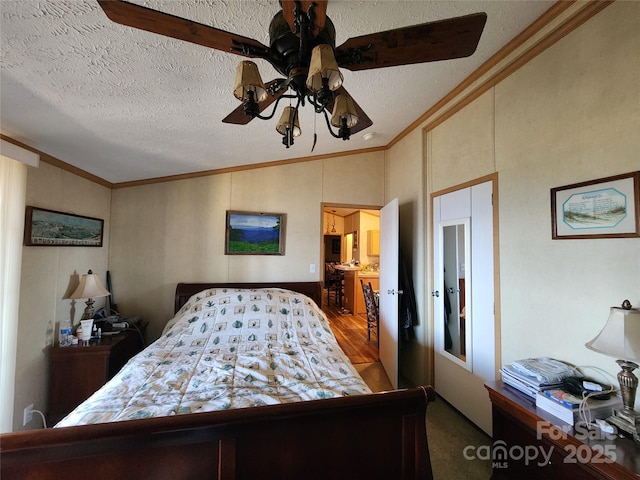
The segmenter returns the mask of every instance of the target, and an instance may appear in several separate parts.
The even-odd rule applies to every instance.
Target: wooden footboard
[[[155,480],[204,479],[275,479],[345,479],[368,478],[401,479],[432,479],[425,424],[426,406],[436,397],[431,386],[414,389],[252,408],[15,433],[0,435],[1,479],[92,479],[151,479]]]

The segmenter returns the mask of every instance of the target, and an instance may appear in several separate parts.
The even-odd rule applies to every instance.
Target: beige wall
[[[550,356],[578,365],[593,365],[615,375],[618,369],[613,359],[587,350],[583,345],[598,333],[606,321],[610,306],[619,305],[626,297],[636,306],[640,305],[640,239],[551,240],[550,188],[638,170],[640,163],[640,42],[637,20],[640,16],[640,2],[616,2],[428,134],[429,145],[427,166],[429,191],[436,191],[497,171],[499,176],[499,214],[502,363],[526,357]],[[598,376],[598,372],[587,369],[584,373]],[[615,382],[615,377],[603,379]]]
[[[599,332],[607,318],[610,306],[620,305],[625,298],[640,307],[640,239],[551,240],[550,188],[640,170],[640,33],[637,20],[640,16],[640,2],[616,2],[495,88],[496,165],[500,175],[500,221],[502,293],[502,348],[504,362],[535,355],[551,355],[579,365],[595,365],[617,374],[617,367],[612,359],[587,350],[583,345]]]
[[[428,133],[430,150],[427,157],[429,166],[428,183],[430,192],[435,192],[485,176],[496,171],[495,163],[494,106],[494,90],[490,90],[444,123]]]
[[[322,243],[324,228],[321,204],[325,202],[376,205],[383,204],[384,178],[384,152],[306,162],[152,185],[120,189],[113,191],[112,230],[110,262],[115,298],[123,314],[142,314],[150,323],[147,338],[157,339],[163,326],[173,313],[173,296],[177,282],[212,281],[317,281],[321,279]],[[225,217],[227,210],[279,213],[286,213],[285,256],[224,255]],[[310,273],[310,264],[315,265],[315,273]]]
[[[425,281],[427,246],[424,233],[427,212],[425,208],[424,196],[423,161],[424,153],[422,129],[416,129],[388,151],[388,172],[387,199],[399,198],[400,247],[407,267],[413,280],[417,311],[417,317],[414,328],[414,338],[407,342],[401,342],[399,349],[399,371],[401,380],[406,379],[414,385],[430,383],[429,372],[429,338],[428,317],[425,308]]]
[[[72,311],[72,300],[61,300],[69,283],[70,276],[75,272],[81,274],[91,269],[104,280],[108,266],[111,190],[50,165],[41,161],[39,168],[29,168],[27,179],[26,204],[54,210],[105,219],[103,247],[23,247],[16,369],[16,381],[13,431],[42,426],[41,418],[36,415],[30,424],[23,428],[23,409],[33,403],[35,409],[46,412],[48,369],[45,348],[57,331],[60,320],[71,317],[77,324],[86,304],[81,300],[75,301],[75,311]],[[104,300],[96,299],[95,308],[103,306]]]

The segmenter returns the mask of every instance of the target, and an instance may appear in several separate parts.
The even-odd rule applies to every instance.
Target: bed
[[[206,478],[232,479],[277,478],[432,478],[425,428],[426,405],[435,397],[430,387],[372,394],[337,344],[320,306],[322,289],[318,282],[268,284],[179,284],[176,290],[176,316],[167,324],[160,339],[132,359],[119,374],[51,430],[6,434],[0,438],[1,478],[151,478],[155,479]]]

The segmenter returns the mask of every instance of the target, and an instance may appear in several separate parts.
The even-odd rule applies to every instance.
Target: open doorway
[[[380,206],[347,205],[343,204],[322,204],[322,241],[323,249],[322,262],[329,261],[336,263],[354,263],[362,266],[364,271],[376,271],[379,267],[379,230]]]
[[[367,331],[367,315],[364,297],[360,280],[372,285],[373,290],[379,290],[379,207],[375,206],[322,204],[322,265],[323,297],[322,308],[328,319],[339,343],[354,365],[379,361],[377,333]],[[344,277],[336,283],[335,266]]]

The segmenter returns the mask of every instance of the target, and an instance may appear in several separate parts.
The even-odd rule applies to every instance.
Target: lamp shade
[[[359,118],[358,118],[354,103],[351,97],[342,93],[335,98],[334,107],[331,119],[331,124],[335,127],[342,127],[342,118],[346,118],[346,126],[350,128],[354,127],[358,122]]]
[[[65,293],[62,298],[65,299],[70,299],[72,294],[73,294],[79,285],[80,281],[80,275],[76,272],[74,270],[74,272],[70,277],[68,285],[66,290]]]
[[[82,276],[79,284],[74,293],[67,298],[74,299],[92,298],[109,296],[110,292],[104,288],[97,274],[93,274],[90,269],[88,273],[83,275]]]
[[[286,106],[276,126],[276,130],[282,135],[286,135],[289,129],[293,129],[293,136],[297,137],[301,135],[301,130],[300,128],[297,109],[291,106]]]
[[[267,92],[261,77],[257,66],[254,62],[248,61],[241,61],[238,65],[236,73],[236,76],[233,93],[236,98],[242,101],[248,100],[248,92],[250,91],[254,92],[254,99],[257,103],[262,101],[267,97]]]
[[[334,91],[341,87],[343,82],[343,77],[339,69],[331,46],[326,44],[320,44],[313,48],[306,84],[309,89],[313,92],[317,92],[321,90],[322,86],[322,78],[328,79],[328,86],[331,91]]]
[[[640,309],[627,309],[615,307],[611,307],[609,317],[604,327],[598,335],[584,346],[594,351],[619,359],[631,361],[640,361]]]

